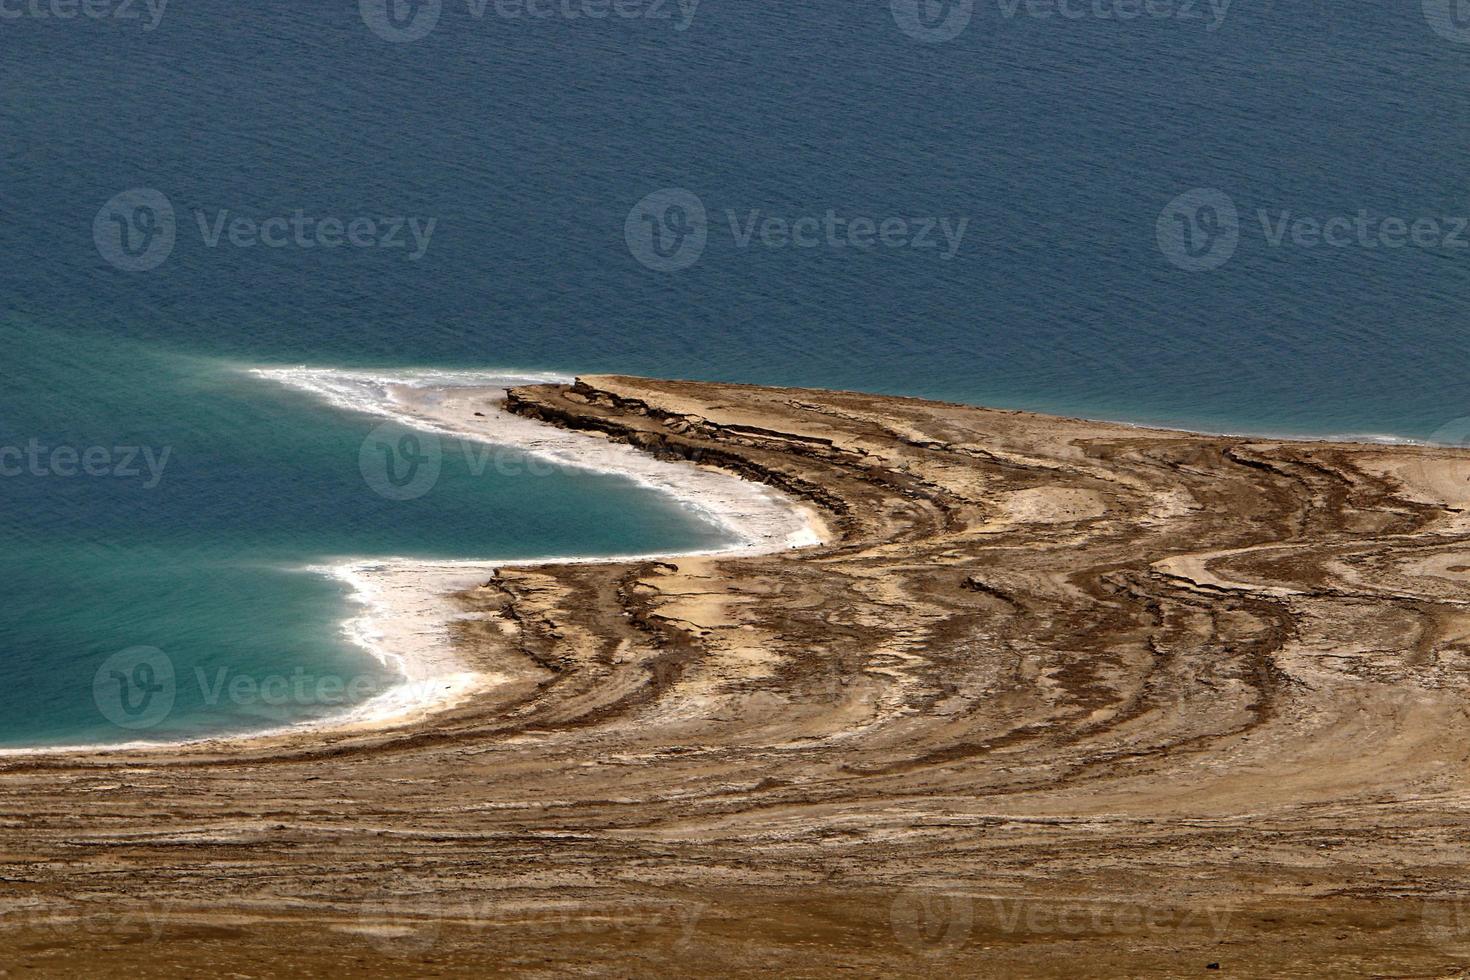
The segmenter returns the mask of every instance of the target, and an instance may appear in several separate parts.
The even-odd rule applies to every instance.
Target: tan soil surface
[[[514,680],[481,700],[396,731],[270,738],[226,746],[0,759],[0,968],[14,975],[441,975],[474,973],[658,975],[1453,976],[1470,964],[1470,454],[1453,450],[1210,437],[860,394],[597,377],[513,391],[512,411],[769,482],[820,508],[832,543],[791,554],[507,569],[460,600],[486,617],[458,624],[467,658]]]

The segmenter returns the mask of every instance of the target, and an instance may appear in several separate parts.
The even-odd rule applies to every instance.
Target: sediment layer
[[[505,681],[480,699],[404,728],[104,755],[6,759],[0,772],[0,950],[8,962],[61,973],[99,957],[141,972],[185,965],[263,975],[343,969],[387,975],[467,968],[524,972],[823,973],[844,964],[858,974],[1198,974],[1212,962],[1235,972],[1445,974],[1470,959],[1467,861],[1470,655],[1470,455],[1457,450],[1213,437],[850,393],[595,377],[511,391],[511,412],[767,483],[821,509],[830,542],[781,554],[508,568],[458,598],[469,617],[456,625],[466,658]]]

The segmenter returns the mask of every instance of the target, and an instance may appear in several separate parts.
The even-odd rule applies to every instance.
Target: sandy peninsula
[[[464,971],[529,974],[810,975],[1454,975],[1470,963],[1470,453],[1449,449],[1206,436],[872,395],[609,377],[402,397],[447,431],[478,424],[527,426],[573,455],[611,451],[747,489],[771,504],[766,538],[725,554],[467,569],[455,596],[417,614],[447,630],[463,691],[390,719],[254,738],[100,753],[57,752],[0,758],[0,957],[17,974],[433,975]]]

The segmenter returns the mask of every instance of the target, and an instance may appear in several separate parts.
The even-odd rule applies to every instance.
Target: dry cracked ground
[[[507,680],[486,696],[407,728],[89,756],[36,756],[0,761],[0,968],[12,975],[623,975],[1454,976],[1470,965],[1470,716],[1470,454],[1452,450],[1211,437],[851,393],[594,377],[511,392],[509,410],[778,486],[821,512],[829,544],[789,554],[508,569],[460,597],[468,615],[455,626],[468,659]]]

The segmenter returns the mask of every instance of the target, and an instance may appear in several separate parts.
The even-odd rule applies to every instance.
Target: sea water
[[[1464,157],[1470,38],[1446,2],[1337,5],[1301,0],[1123,5],[898,0],[618,4],[419,3],[96,4],[70,18],[33,4],[0,25],[0,447],[92,449],[93,477],[25,474],[0,479],[0,742],[10,745],[169,738],[264,727],[330,712],[331,705],[250,693],[250,685],[302,672],[384,681],[340,630],[352,604],[341,583],[301,568],[350,556],[528,557],[718,546],[725,532],[625,480],[562,469],[540,475],[473,468],[451,453],[431,494],[394,501],[365,484],[359,455],[378,418],[247,373],[250,366],[556,373],[607,371],[890,392],[1210,430],[1424,440],[1469,431],[1470,391],[1464,367],[1470,189]],[[166,654],[178,696],[165,717],[128,729],[98,711],[93,681],[126,687],[138,707],[164,664],[132,657],[115,678],[106,658],[137,647]],[[144,447],[166,462],[152,486]],[[245,673],[238,699],[216,683]]]

